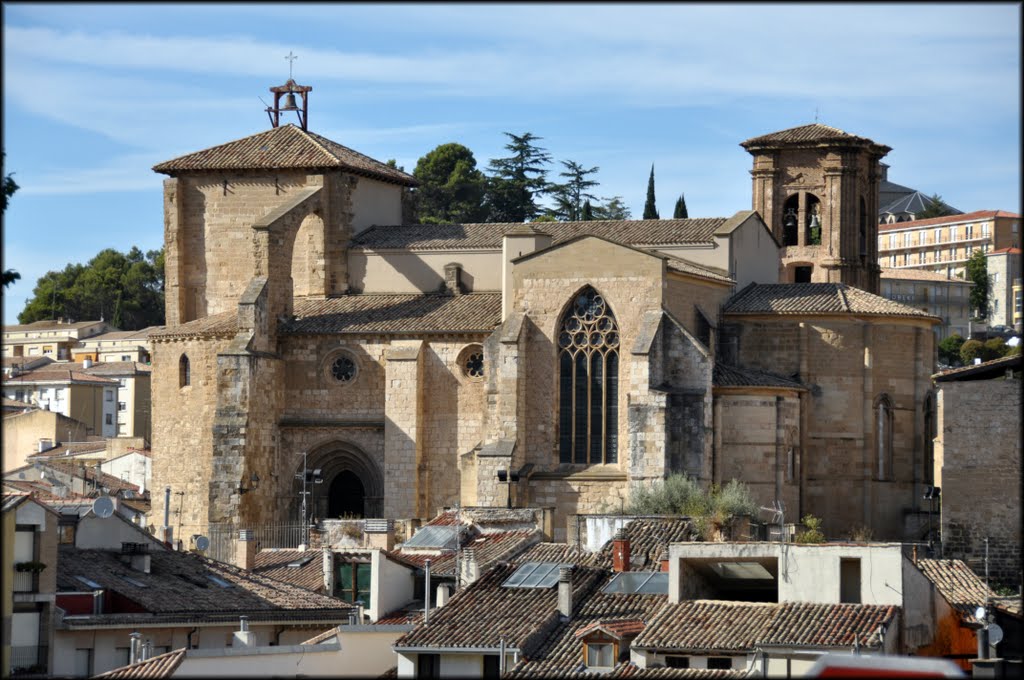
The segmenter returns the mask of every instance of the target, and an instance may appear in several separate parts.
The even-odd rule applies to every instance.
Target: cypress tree
[[[643,219],[660,219],[656,207],[654,169],[653,163],[648,184],[646,201],[644,206]]]
[[[677,219],[688,219],[688,214],[684,196],[682,192],[676,202],[673,217]]]
[[[591,221],[594,219],[593,214],[593,210],[590,202],[588,198],[584,203],[582,210],[582,221]]]

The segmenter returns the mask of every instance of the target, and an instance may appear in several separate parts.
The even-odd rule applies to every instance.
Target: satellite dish
[[[209,547],[210,542],[208,537],[201,535],[195,537],[195,542],[196,548],[200,551],[206,551]]]
[[[19,472],[18,477],[18,478],[22,480],[26,479],[26,476],[24,472]]]
[[[984,622],[987,614],[985,609],[983,606],[979,606],[975,612],[975,617],[980,621]]]
[[[92,505],[92,510],[97,517],[106,518],[111,517],[114,511],[114,506],[112,501],[109,497],[101,496],[94,501]]]
[[[993,623],[988,626],[989,644],[990,646],[994,646],[1003,640],[1004,634],[1003,629],[998,625]]]

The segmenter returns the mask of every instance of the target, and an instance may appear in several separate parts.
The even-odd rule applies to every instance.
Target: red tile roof
[[[182,648],[159,655],[138,663],[121,667],[92,677],[116,680],[133,680],[160,679],[172,677],[186,656],[186,649]]]
[[[814,144],[833,142],[843,142],[861,145],[877,145],[873,140],[848,133],[840,129],[819,123],[813,123],[755,137],[744,141],[740,145],[748,150],[760,147],[766,147]]]
[[[938,320],[938,318],[922,311],[851,286],[839,283],[796,283],[792,284],[751,284],[739,292],[728,301],[723,310],[724,314],[796,314],[800,315],[819,314],[864,314],[905,317]]]
[[[887,224],[878,224],[879,232],[884,232],[905,229],[912,229],[931,226],[962,223],[989,219],[997,217],[1008,218],[1020,218],[1019,214],[1000,210],[982,210],[969,213],[930,218]]]
[[[1022,254],[1022,250],[1020,248],[1012,247],[1008,247],[986,253],[988,257],[989,256],[1000,254],[1014,254],[1018,255]]]
[[[304,550],[281,549],[271,550],[265,549],[258,552],[255,557],[255,565],[251,571],[255,574],[266,576],[304,588],[314,592],[325,593],[323,569],[323,552],[319,550]],[[288,564],[298,562],[305,562],[298,567],[289,567]]]
[[[189,171],[268,169],[307,169],[312,170],[339,169],[385,181],[411,187],[419,185],[418,180],[406,173],[319,135],[289,124],[163,162],[153,167],[154,171],[174,176]]]
[[[598,620],[582,628],[575,633],[575,637],[582,638],[594,632],[603,632],[617,639],[621,639],[639,634],[645,628],[645,621],[637,619],[627,619],[623,620],[612,620],[608,621]]]
[[[931,581],[942,596],[949,604],[967,623],[977,623],[974,613],[979,606],[984,606],[989,598],[995,597],[995,593],[962,560],[948,559],[922,559],[917,562],[918,569]]]

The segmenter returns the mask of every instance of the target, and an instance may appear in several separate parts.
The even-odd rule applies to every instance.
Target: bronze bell
[[[286,96],[283,104],[280,108],[280,110],[297,110],[298,108],[295,95],[294,93],[288,93]]]

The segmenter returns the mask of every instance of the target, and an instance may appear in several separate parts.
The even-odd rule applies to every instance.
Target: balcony
[[[48,646],[17,646],[11,645],[11,677],[36,675],[43,676],[47,675],[48,659]]]
[[[15,571],[13,582],[13,592],[18,593],[30,593],[38,591],[38,574],[30,571],[21,572]]]

